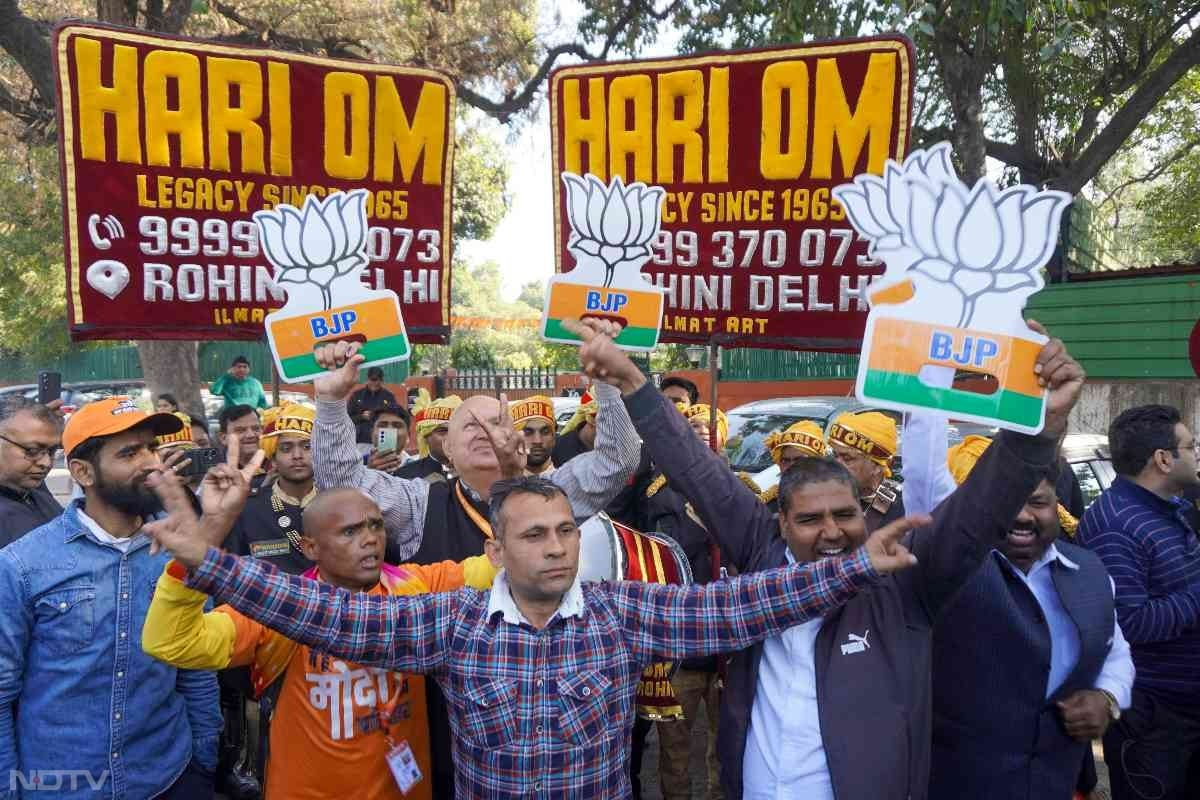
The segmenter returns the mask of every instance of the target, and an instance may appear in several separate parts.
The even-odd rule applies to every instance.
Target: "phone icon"
[[[100,250],[109,250],[113,239],[124,238],[125,234],[123,226],[117,218],[111,214],[107,215],[102,219],[99,214],[94,213],[89,216],[87,225],[89,237],[94,247]],[[99,229],[104,228],[104,233]]]

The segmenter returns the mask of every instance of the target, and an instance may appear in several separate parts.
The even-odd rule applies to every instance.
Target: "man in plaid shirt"
[[[581,584],[576,576],[580,537],[571,507],[561,488],[540,478],[524,477],[498,483],[492,489],[490,511],[495,538],[487,543],[488,556],[502,569],[491,591],[405,597],[371,596],[280,573],[259,561],[237,557],[211,547],[223,540],[225,529],[247,491],[246,476],[226,464],[205,483],[221,513],[198,521],[174,475],[158,476],[154,482],[171,516],[151,532],[189,571],[186,583],[294,640],[360,664],[435,675],[450,703],[458,797],[625,798],[631,794],[627,767],[635,690],[643,668],[654,661],[673,660],[742,648],[841,605],[861,587],[916,562],[898,540],[928,518],[905,518],[876,532],[858,551],[844,558],[787,567],[700,586],[680,587],[631,582]]]

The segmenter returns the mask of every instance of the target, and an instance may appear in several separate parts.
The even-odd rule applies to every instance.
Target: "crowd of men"
[[[63,421],[56,410],[14,397],[0,408],[0,800],[52,791],[65,798],[213,798],[376,798],[639,797],[644,742],[656,731],[663,797],[831,800],[1088,797],[1096,785],[1091,743],[1101,740],[1114,800],[1194,800],[1200,793],[1200,543],[1182,497],[1197,487],[1197,442],[1175,408],[1142,405],[1119,414],[1108,431],[1116,482],[1084,512],[1058,450],[1085,376],[1057,339],[1042,348],[1037,369],[1048,396],[1045,429],[1037,436],[1005,432],[948,446],[945,417],[909,414],[902,429],[878,411],[842,415],[827,428],[806,420],[774,433],[766,443],[781,476],[764,494],[720,456],[729,425],[686,378],[668,377],[657,387],[612,343],[615,327],[592,319],[579,325],[581,370],[595,382],[561,430],[549,397],[396,398],[373,368],[360,388],[358,346],[342,343],[319,348],[314,403],[268,407],[243,358],[212,389],[226,398],[211,442],[207,422],[163,395],[152,414],[121,397],[90,403]],[[629,580],[580,581],[582,522],[597,515],[670,540],[692,582],[684,587]],[[639,717],[636,697],[648,666],[671,663],[670,701]],[[44,484],[60,451],[78,491],[64,510]],[[207,472],[190,466],[211,443],[225,456]],[[696,736],[708,743],[701,761],[690,754]]]

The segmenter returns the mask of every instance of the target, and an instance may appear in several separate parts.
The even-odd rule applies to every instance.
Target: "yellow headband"
[[[416,432],[419,453],[421,457],[427,457],[430,453],[427,438],[430,434],[439,428],[448,425],[450,418],[454,412],[462,403],[462,398],[457,395],[452,395],[430,402],[430,396],[426,390],[420,390],[417,403],[413,407],[413,426]]]
[[[515,429],[520,430],[528,420],[541,419],[549,422],[552,432],[555,427],[555,420],[553,402],[548,396],[539,395],[510,402],[510,415],[513,421]]]
[[[299,403],[287,403],[280,407],[274,407],[264,410],[262,417],[263,431],[260,440],[260,446],[269,458],[273,458],[276,452],[279,436],[286,434],[295,435],[305,439],[311,439],[316,409]]]
[[[704,420],[707,425],[711,419],[711,407],[707,404],[693,404],[683,411],[684,416],[689,420],[699,417]],[[723,446],[728,436],[728,423],[726,415],[722,410],[717,409],[717,421],[718,445]]]
[[[805,456],[818,457],[825,457],[828,452],[828,446],[821,428],[818,424],[810,420],[803,420],[792,425],[782,431],[773,432],[765,439],[765,445],[770,452],[773,461],[778,465],[785,447],[799,447]]]
[[[830,444],[837,444],[857,450],[882,467],[886,476],[891,477],[890,463],[896,451],[897,445],[897,433],[895,421],[890,417],[880,412],[864,412],[841,415],[830,429],[829,438]]]

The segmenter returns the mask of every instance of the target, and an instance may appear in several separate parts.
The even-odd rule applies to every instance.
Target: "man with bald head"
[[[224,605],[207,614],[203,609],[207,596],[183,586],[184,571],[172,560],[159,580],[143,631],[143,648],[148,654],[172,665],[209,670],[250,665],[255,694],[262,702],[259,753],[265,753],[266,797],[321,799],[352,795],[370,800],[429,800],[434,797],[424,677],[370,668],[340,660],[286,638]],[[485,556],[433,565],[391,567],[384,563],[385,536],[383,518],[378,506],[357,488],[336,488],[319,493],[304,509],[301,544],[305,556],[316,564],[303,575],[352,591],[378,595],[409,595],[446,591],[467,585],[482,589],[489,588],[496,571]],[[398,785],[386,763],[393,744],[409,749],[422,777],[409,786]]]

